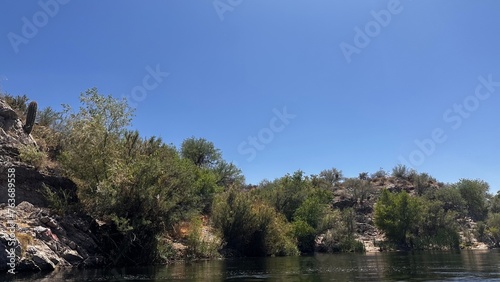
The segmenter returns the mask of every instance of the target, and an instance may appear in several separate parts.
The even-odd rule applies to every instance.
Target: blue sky
[[[237,163],[250,183],[256,184],[263,179],[271,180],[300,169],[311,175],[334,166],[352,178],[364,171],[372,173],[381,168],[389,171],[401,161],[444,182],[455,182],[462,178],[480,178],[490,183],[492,192],[500,189],[500,139],[498,106],[500,102],[500,37],[498,32],[500,1],[395,1],[299,1],[269,0],[171,1],[70,1],[66,0],[16,1],[1,0],[0,36],[0,88],[10,94],[26,94],[39,103],[40,107],[51,106],[57,108],[64,102],[77,107],[79,93],[96,86],[100,93],[127,98],[137,108],[133,126],[145,136],[159,135],[167,142],[179,146],[184,139],[192,136],[207,138],[222,150],[225,159]]]

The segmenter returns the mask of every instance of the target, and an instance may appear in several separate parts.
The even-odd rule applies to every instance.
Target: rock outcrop
[[[63,196],[64,204],[70,205],[78,203],[75,184],[69,179],[39,171],[32,166],[22,162],[19,157],[21,146],[38,146],[32,136],[24,132],[22,122],[16,112],[4,101],[0,99],[0,267],[0,271],[6,271],[9,267],[8,263],[13,261],[15,265],[15,271],[37,270],[52,270],[64,267],[84,267],[101,266],[106,262],[99,245],[100,226],[97,221],[88,216],[76,213],[62,216],[50,208],[51,200],[48,195]],[[15,259],[11,256],[15,252]]]
[[[103,265],[105,259],[99,252],[99,247],[96,242],[95,233],[99,227],[96,221],[88,217],[66,215],[62,217],[51,213],[50,209],[37,207],[27,202],[22,202],[13,209],[15,213],[15,243],[13,248],[16,254],[16,271],[31,270],[52,270],[63,267],[81,266],[86,267]],[[0,249],[4,250],[0,256],[0,269],[5,270],[7,266],[7,252],[11,247],[8,243],[8,236],[12,231],[10,227],[0,223]],[[10,208],[2,203],[0,211],[0,218],[9,218]]]

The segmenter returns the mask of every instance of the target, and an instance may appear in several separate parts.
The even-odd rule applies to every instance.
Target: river
[[[464,251],[457,252],[404,252],[382,253],[352,254],[317,254],[313,256],[257,258],[246,258],[206,261],[191,263],[178,263],[167,266],[130,268],[105,270],[101,269],[85,270],[79,269],[27,275],[17,275],[15,279],[8,276],[0,276],[0,280],[15,281],[151,281],[282,281],[290,282],[295,281],[436,281],[444,280],[451,281],[482,281],[486,280],[495,281],[500,281],[500,250],[470,251]]]

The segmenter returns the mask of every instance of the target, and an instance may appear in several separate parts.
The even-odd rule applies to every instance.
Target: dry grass
[[[16,238],[19,242],[21,247],[21,257],[25,257],[28,246],[33,244],[34,242],[34,238],[30,235],[29,234],[16,232],[15,234]]]

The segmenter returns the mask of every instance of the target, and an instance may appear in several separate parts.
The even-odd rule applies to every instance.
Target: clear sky
[[[256,184],[263,179],[271,180],[300,169],[307,174],[316,174],[325,169],[335,167],[343,171],[345,176],[354,177],[364,171],[372,173],[381,168],[389,171],[398,163],[409,165],[444,182],[455,182],[462,178],[480,178],[490,183],[492,192],[500,189],[500,53],[500,1],[442,1],[424,0],[352,1],[311,0],[291,1],[280,0],[160,1],[70,1],[66,0],[14,1],[0,0],[0,88],[11,94],[26,94],[39,103],[40,107],[51,106],[59,110],[61,102],[77,106],[79,93],[96,86],[100,93],[127,98],[137,108],[133,126],[145,136],[161,136],[165,142],[179,146],[184,139],[192,136],[206,138],[222,150],[225,159],[236,163],[243,171],[248,183]]]

